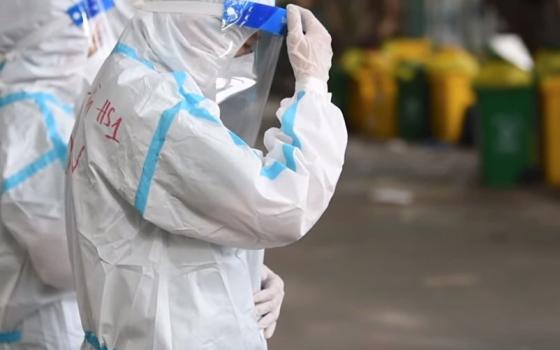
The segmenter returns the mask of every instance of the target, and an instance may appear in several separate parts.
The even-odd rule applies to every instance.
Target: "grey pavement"
[[[266,263],[285,278],[287,295],[277,333],[270,343],[270,350],[350,350],[357,349],[396,350],[560,350],[560,192],[538,187],[510,190],[485,189],[478,184],[476,153],[447,147],[409,146],[403,143],[377,144],[353,138],[350,143],[346,168],[333,202],[317,226],[300,242],[292,246],[268,251]]]

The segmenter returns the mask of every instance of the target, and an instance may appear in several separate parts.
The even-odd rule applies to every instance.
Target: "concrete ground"
[[[270,343],[270,350],[352,350],[357,349],[394,350],[560,350],[560,195],[540,187],[505,191],[480,188],[478,184],[476,154],[447,148],[425,147],[410,147],[400,143],[381,145],[353,139],[349,147],[347,165],[336,195],[327,213],[308,236],[294,246],[268,251],[267,263],[285,279],[287,295],[277,334]]]

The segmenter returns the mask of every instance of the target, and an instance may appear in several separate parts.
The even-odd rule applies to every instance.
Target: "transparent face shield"
[[[191,69],[190,74],[208,98],[214,98],[220,106],[222,122],[233,132],[252,145],[256,139],[266,104],[279,55],[287,28],[287,10],[272,6],[275,0],[226,0],[222,1],[184,0],[180,1],[147,1],[141,7],[144,11],[171,14],[183,14],[187,17],[173,17],[178,21],[176,25],[185,41],[177,40],[182,56],[175,59],[181,60]],[[215,22],[220,27],[213,27]]]
[[[284,9],[247,1],[224,1],[223,31],[233,26],[238,26],[254,30],[254,34],[248,39],[216,82],[216,102],[220,104],[222,120],[227,127],[250,145],[254,144],[257,138],[268,99],[286,29],[286,13]]]

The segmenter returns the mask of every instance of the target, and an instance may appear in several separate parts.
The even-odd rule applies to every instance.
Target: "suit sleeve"
[[[220,119],[217,105],[192,93],[183,93],[180,98],[171,87],[157,87],[158,93],[140,103],[126,114],[134,116],[123,124],[120,143],[113,149],[95,146],[95,154],[89,154],[93,164],[144,219],[173,234],[183,235],[217,244],[252,249],[257,249],[283,246],[299,240],[311,229],[326,209],[332,197],[342,169],[347,141],[347,133],[341,111],[330,102],[330,96],[325,93],[301,90],[293,97],[283,100],[277,114],[282,127],[267,130],[264,141],[267,151],[265,155],[251,148],[224,126]],[[187,83],[183,90],[190,91]],[[130,105],[123,101],[120,106]],[[96,138],[88,137],[89,143]],[[167,106],[158,109],[153,106]]]

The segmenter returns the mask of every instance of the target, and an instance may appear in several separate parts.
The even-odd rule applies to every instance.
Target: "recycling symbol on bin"
[[[496,152],[503,154],[514,154],[519,152],[521,147],[520,143],[521,127],[518,116],[501,114],[496,116],[493,122],[494,130],[494,134],[496,138]]]
[[[421,106],[421,102],[416,98],[408,98],[405,103],[405,115],[408,116],[416,116],[420,111]]]

